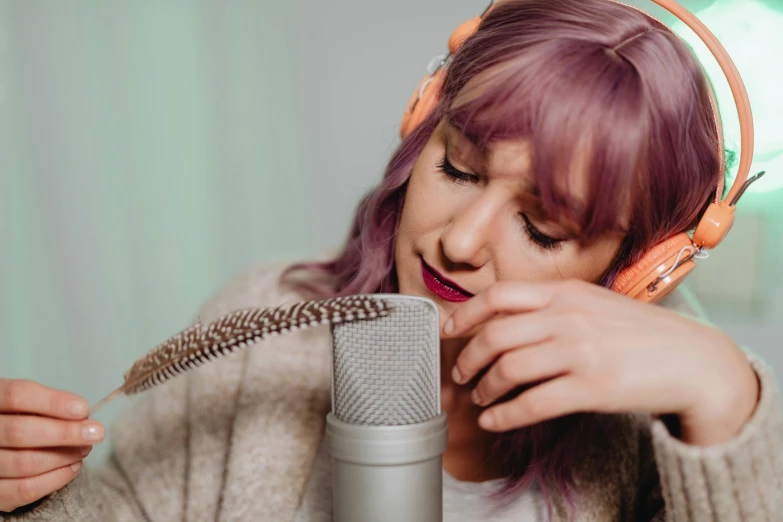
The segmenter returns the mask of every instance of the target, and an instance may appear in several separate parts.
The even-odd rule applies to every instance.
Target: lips
[[[422,276],[425,284],[430,291],[439,297],[450,302],[463,302],[474,296],[472,294],[441,274],[422,259]]]

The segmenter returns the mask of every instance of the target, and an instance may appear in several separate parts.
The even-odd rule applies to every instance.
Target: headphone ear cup
[[[426,118],[436,106],[445,71],[445,66],[432,75],[425,77],[417,86],[409,102],[400,127],[400,135],[403,140],[414,131]],[[449,39],[448,46],[450,55],[454,55],[465,40],[476,32],[481,22],[481,16],[477,16],[464,22],[454,30]]]
[[[696,266],[695,262],[691,259],[683,263],[657,284],[654,290],[650,291],[648,287],[671,268],[684,248],[695,248],[691,239],[686,233],[681,233],[657,245],[646,253],[642,259],[619,274],[613,286],[614,291],[643,302],[656,303],[675,289]]]
[[[735,207],[729,205],[725,202],[710,204],[699,222],[693,236],[693,242],[697,245],[702,246],[706,249],[710,250],[715,248],[726,236],[733,226],[734,220]]]
[[[441,69],[433,75],[429,75],[420,81],[412,95],[405,113],[402,120],[400,130],[400,135],[403,140],[409,135],[421,124],[435,107],[437,103],[443,77],[446,69]]]
[[[449,51],[452,55],[455,54],[465,40],[472,35],[477,32],[479,26],[482,20],[481,16],[477,16],[464,22],[454,30],[449,39],[448,45]]]

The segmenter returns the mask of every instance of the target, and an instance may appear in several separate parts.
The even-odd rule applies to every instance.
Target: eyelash
[[[478,183],[481,178],[477,175],[464,172],[459,170],[451,164],[445,155],[443,158],[436,166],[449,177],[452,181],[462,183]]]
[[[528,217],[525,213],[519,213],[522,219],[522,223],[525,233],[531,241],[544,250],[555,250],[562,246],[564,240],[553,238],[544,234],[534,226]],[[454,167],[444,154],[443,158],[437,165],[438,169],[442,171],[451,181],[462,184],[471,183],[478,183],[481,178],[477,175],[464,172]]]
[[[529,238],[540,247],[545,250],[556,250],[562,247],[563,239],[559,239],[553,238],[542,233],[533,225],[526,214],[520,213],[525,231]]]

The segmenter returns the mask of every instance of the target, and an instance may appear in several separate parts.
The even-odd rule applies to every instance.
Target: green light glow
[[[783,47],[783,13],[755,0],[716,0],[710,7],[694,13],[717,37],[729,53],[740,72],[748,92],[754,116],[755,138],[755,153],[750,175],[765,169],[768,173],[748,189],[749,193],[771,192],[783,188],[783,134],[779,125],[783,118],[783,97],[780,93],[783,82],[783,67],[781,63],[781,51]],[[682,22],[676,21],[671,27],[693,48],[713,82],[721,111],[727,148],[740,153],[739,121],[730,89],[722,71],[705,44]],[[731,174],[736,175],[736,169]]]

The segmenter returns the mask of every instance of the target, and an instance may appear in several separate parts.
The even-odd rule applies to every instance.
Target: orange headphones
[[[718,183],[716,201],[710,205],[700,220],[692,238],[685,232],[676,235],[653,247],[642,259],[619,274],[612,288],[617,292],[645,302],[656,302],[670,293],[695,267],[695,258],[705,250],[713,249],[722,241],[733,225],[736,204],[749,185],[761,177],[764,171],[748,179],[754,150],[754,133],[752,112],[745,86],[735,65],[724,48],[713,34],[694,15],[672,0],[652,0],[657,4],[668,10],[692,29],[705,43],[717,60],[728,80],[739,115],[741,135],[741,155],[737,177],[725,199],[720,199],[724,188],[722,178]],[[450,58],[458,49],[463,41],[477,31],[482,17],[498,2],[493,0],[481,15],[462,23],[452,34],[448,43],[449,53],[435,59],[428,68],[429,74],[419,84],[414,92],[402,121],[400,133],[402,138],[408,136],[429,114],[437,104],[441,83]],[[722,152],[723,140],[717,104],[713,102]]]

